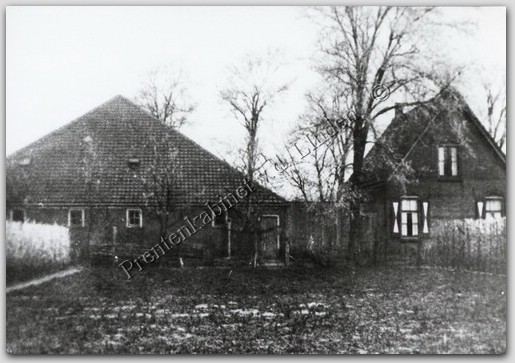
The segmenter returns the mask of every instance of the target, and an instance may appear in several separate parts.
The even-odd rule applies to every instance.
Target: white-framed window
[[[128,208],[126,214],[126,224],[127,228],[142,228],[143,222],[142,210],[138,208]]]
[[[401,237],[418,237],[419,233],[419,202],[418,198],[414,197],[406,197],[401,199]]]
[[[503,200],[501,197],[488,197],[486,198],[485,199],[485,219],[489,219],[502,218],[503,210],[502,206]]]
[[[449,146],[446,145],[438,147],[438,175],[441,177],[446,177],[448,176],[455,177],[459,176],[458,159],[458,146]]]
[[[84,227],[85,225],[85,210],[82,208],[70,208],[68,212],[68,226],[71,227]]]
[[[15,208],[10,211],[10,219],[11,221],[15,221],[24,222],[26,219],[26,211],[23,209],[19,208]]]

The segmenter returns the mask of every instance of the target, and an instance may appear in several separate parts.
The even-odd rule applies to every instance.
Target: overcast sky
[[[221,102],[218,91],[224,82],[226,68],[249,52],[264,52],[268,49],[280,49],[283,55],[286,76],[294,80],[290,90],[275,107],[261,138],[265,147],[276,148],[285,138],[304,106],[304,93],[317,81],[310,60],[317,47],[317,28],[300,7],[18,7],[9,7],[7,11],[6,50],[6,116],[6,151],[7,155],[65,124],[119,93],[133,99],[149,71],[160,66],[172,65],[182,67],[188,75],[188,86],[198,106],[192,117],[193,124],[182,131],[208,149],[220,155],[243,134],[241,128]],[[441,39],[436,39],[439,50],[447,52],[455,63],[471,65],[459,87],[469,100],[473,109],[480,107],[478,96],[483,78],[488,77],[501,81],[506,71],[506,10],[501,8],[446,8],[443,12],[443,20],[470,20],[478,25],[470,35],[441,32]]]

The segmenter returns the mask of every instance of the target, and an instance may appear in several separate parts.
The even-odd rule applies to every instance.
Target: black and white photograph
[[[225,354],[277,355],[462,354],[504,355],[507,351],[507,101],[506,94],[507,8],[503,6],[438,6],[352,5],[342,2],[333,6],[5,6],[5,346],[8,355]]]

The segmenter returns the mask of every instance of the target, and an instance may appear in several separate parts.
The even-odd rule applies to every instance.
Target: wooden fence
[[[338,258],[344,254],[344,250],[348,239],[348,217],[341,211],[339,217],[333,206],[328,203],[316,203],[292,202],[289,209],[288,233],[288,239],[291,256],[296,260],[308,257],[309,256],[318,255],[323,258]]]
[[[423,265],[436,266],[467,270],[488,272],[505,274],[507,266],[507,251],[506,218],[501,219],[479,220],[470,219],[446,221],[433,221],[431,234],[432,238],[423,245],[420,252],[420,260]]]

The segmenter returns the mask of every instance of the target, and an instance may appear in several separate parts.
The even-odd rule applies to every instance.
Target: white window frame
[[[503,206],[504,198],[497,196],[490,196],[485,198],[484,207],[484,218],[487,219],[495,219],[495,216],[494,218],[490,218],[488,217],[488,213],[492,213],[487,210],[488,202],[489,201],[499,201],[500,203],[500,211],[499,209],[498,214],[499,212],[501,219],[503,215]]]
[[[279,230],[280,224],[280,216],[277,214],[264,214],[260,217],[275,217],[277,220],[277,226]],[[280,249],[280,234],[278,230],[277,237],[277,248]]]
[[[399,231],[401,238],[406,239],[416,239],[420,238],[421,234],[420,225],[420,198],[417,196],[402,196],[399,203],[400,223],[400,231]],[[412,221],[412,235],[403,234],[403,225],[406,223],[403,223],[403,213],[416,213],[417,219],[416,223],[416,227],[417,233],[413,235],[413,218]],[[416,201],[417,208],[416,211],[404,211],[402,205],[404,200],[409,201]],[[407,232],[407,226],[406,228],[406,234]]]
[[[26,210],[23,208],[13,208],[10,210],[9,217],[10,221],[13,221],[13,214],[14,210],[18,210],[23,212],[23,219],[22,223],[26,221]]]
[[[143,224],[143,216],[142,209],[140,208],[127,208],[126,211],[126,227],[129,228],[142,228]],[[139,221],[139,225],[134,225],[130,223],[129,213],[131,212],[134,211],[139,212],[140,216]]]
[[[68,227],[72,227],[71,222],[71,212],[74,211],[81,211],[81,227],[84,227],[85,225],[85,209],[83,208],[70,208],[68,211]],[[72,226],[75,227],[77,226]]]

